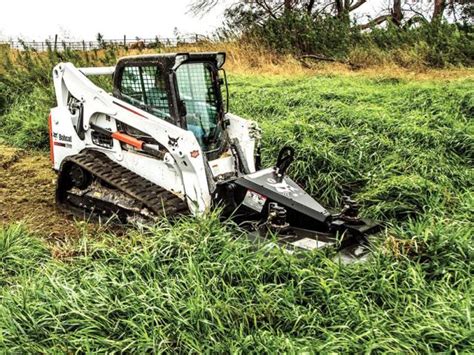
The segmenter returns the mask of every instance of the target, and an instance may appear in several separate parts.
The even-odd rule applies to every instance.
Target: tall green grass
[[[47,120],[50,108],[55,106],[55,100],[52,79],[52,71],[55,65],[61,62],[74,62],[78,67],[97,66],[102,66],[116,63],[116,54],[113,50],[101,51],[95,51],[83,53],[67,50],[60,53],[51,51],[40,54],[28,51],[14,53],[10,52],[0,53],[0,139],[14,145],[25,148],[45,149],[48,145]],[[95,82],[106,89],[110,89],[110,81],[106,78],[93,78]]]
[[[367,213],[373,217],[385,219],[392,218],[402,219],[421,213],[439,210],[455,211],[464,193],[473,188],[474,138],[474,89],[472,80],[411,82],[400,79],[377,79],[328,76],[295,79],[240,77],[233,78],[231,100],[234,111],[245,116],[254,118],[261,124],[264,134],[264,156],[268,165],[276,156],[279,148],[288,144],[296,147],[297,159],[291,171],[296,178],[307,187],[309,191],[331,206],[338,206],[341,194],[350,194],[356,197],[368,207]]]
[[[472,301],[473,292],[474,176],[474,100],[472,80],[412,82],[396,78],[367,78],[336,75],[294,78],[230,75],[231,111],[259,122],[263,129],[263,152],[266,164],[272,164],[281,145],[294,145],[298,156],[289,173],[326,205],[337,208],[342,194],[351,194],[364,204],[364,213],[388,223],[387,238],[376,243],[373,258],[365,264],[342,266],[332,260],[332,256],[314,252],[299,258],[273,250],[253,248],[233,225],[222,225],[215,214],[203,219],[185,219],[170,227],[166,222],[147,230],[130,231],[126,236],[92,235],[60,248],[70,257],[56,261],[35,237],[16,225],[0,229],[0,262],[3,270],[0,286],[0,348],[13,352],[179,351],[184,352],[250,351],[327,352],[473,352]],[[27,64],[24,57],[19,64],[5,63],[0,68],[0,136],[10,144],[47,150],[46,115],[53,100],[49,75],[55,58]],[[112,59],[95,58],[84,64],[109,63]]]
[[[392,351],[409,353],[439,351],[472,351],[471,295],[472,291],[469,251],[465,241],[456,240],[456,235],[472,233],[472,228],[462,223],[454,223],[448,228],[443,228],[443,222],[435,218],[426,222],[430,228],[441,227],[435,235],[416,235],[417,249],[411,251],[411,256],[395,254],[388,249],[380,249],[368,263],[342,266],[316,251],[299,258],[276,250],[255,249],[230,225],[224,227],[215,215],[205,219],[183,220],[172,226],[165,224],[140,232],[131,232],[127,237],[96,236],[82,239],[70,248],[75,257],[67,261],[43,260],[43,253],[36,253],[35,238],[14,227],[0,232],[0,241],[7,235],[23,243],[27,267],[19,262],[13,268],[15,276],[0,290],[0,346],[13,352],[46,352],[53,349],[60,352],[165,351],[196,352],[235,352],[312,351],[333,352]],[[425,246],[425,237],[453,240],[454,244]],[[411,238],[413,234],[407,231],[399,231]]]

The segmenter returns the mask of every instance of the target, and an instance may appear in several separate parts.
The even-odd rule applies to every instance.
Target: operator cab
[[[194,134],[204,152],[209,153],[221,151],[224,145],[223,124],[225,112],[221,90],[221,86],[227,84],[225,80],[219,78],[219,73],[225,61],[225,53],[185,53],[183,54],[167,54],[134,56],[120,59],[116,67],[114,78],[114,96],[119,98],[156,116],[189,131]]]

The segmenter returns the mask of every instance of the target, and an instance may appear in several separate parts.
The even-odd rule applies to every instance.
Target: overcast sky
[[[21,38],[27,40],[41,40],[52,38],[58,33],[61,39],[93,40],[100,31],[106,39],[121,39],[125,34],[129,38],[152,38],[156,36],[163,37],[174,37],[174,29],[177,27],[181,34],[209,34],[222,24],[225,4],[233,0],[224,0],[222,5],[217,6],[212,12],[201,18],[188,14],[188,6],[191,0],[115,0],[82,0],[78,1],[56,0],[6,0],[1,4],[0,21],[0,40]],[[362,7],[360,12],[376,14],[387,0],[372,0]]]
[[[223,17],[223,6],[218,7],[203,18],[195,17],[187,12],[190,0],[115,0],[83,0],[77,1],[55,0],[9,0],[2,2],[0,14],[0,39],[19,38],[41,40],[58,35],[68,34],[75,39],[95,39],[98,32],[102,33],[106,39],[129,37],[153,38],[156,34],[162,37],[172,37],[176,26],[182,34],[193,33],[206,34],[212,31],[222,23]]]

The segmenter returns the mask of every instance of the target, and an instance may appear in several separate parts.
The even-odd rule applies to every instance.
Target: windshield
[[[220,145],[221,129],[219,123],[219,103],[217,95],[217,89],[213,81],[213,73],[211,64],[202,62],[198,63],[186,63],[180,66],[176,71],[178,85],[179,95],[186,108],[186,118],[188,130],[193,132],[204,151],[209,151],[218,149]]]

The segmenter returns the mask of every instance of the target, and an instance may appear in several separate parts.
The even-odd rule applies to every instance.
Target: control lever
[[[294,149],[291,147],[287,146],[283,148],[282,148],[279,153],[275,169],[275,172],[277,177],[277,181],[280,182],[283,180],[284,175],[285,175],[287,170],[291,164],[294,160]]]

